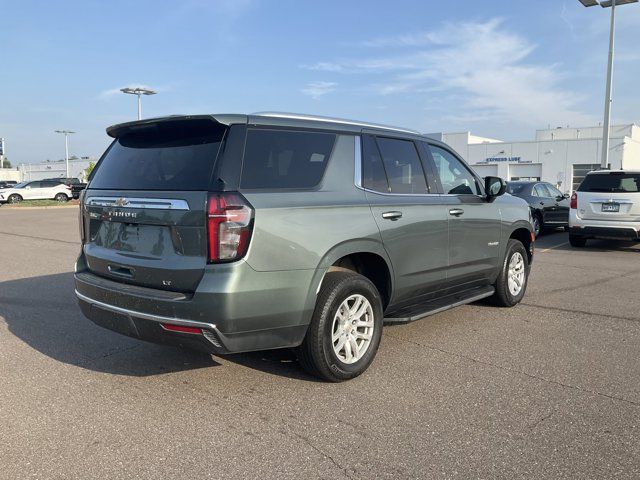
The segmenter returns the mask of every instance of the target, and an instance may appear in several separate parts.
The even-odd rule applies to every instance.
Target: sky
[[[78,132],[70,137],[70,155],[99,156],[110,142],[104,128],[136,118],[136,98],[119,92],[124,86],[149,86],[159,93],[143,99],[143,118],[175,114],[282,111],[342,117],[402,126],[425,132],[471,131],[475,134],[507,140],[533,140],[535,129],[560,126],[590,126],[602,121],[610,10],[597,7],[585,8],[576,0],[401,0],[387,1],[301,0],[70,1],[1,0],[0,137],[5,137],[7,158],[14,164],[61,159],[64,155],[64,139],[53,130],[68,129]],[[614,123],[640,122],[640,3],[619,7],[612,116]]]

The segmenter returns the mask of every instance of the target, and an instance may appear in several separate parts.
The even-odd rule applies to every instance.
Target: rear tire
[[[495,284],[495,293],[490,299],[491,303],[497,306],[504,307],[512,307],[519,303],[524,296],[526,290],[530,270],[527,252],[524,246],[520,241],[513,239],[509,239],[502,267]]]
[[[580,248],[584,248],[586,245],[587,239],[583,237],[569,234],[569,242],[572,247]]]
[[[9,196],[7,200],[9,204],[10,203],[13,204],[21,202],[24,199],[18,194],[13,194]]]
[[[66,202],[70,199],[69,198],[66,194],[62,193],[59,193],[55,195],[54,200],[58,201],[59,202]]]
[[[311,322],[304,340],[297,352],[300,364],[309,373],[322,379],[333,382],[339,382],[351,379],[363,373],[369,366],[375,357],[381,338],[383,322],[383,310],[381,297],[375,286],[365,277],[356,272],[327,272],[322,283]]]

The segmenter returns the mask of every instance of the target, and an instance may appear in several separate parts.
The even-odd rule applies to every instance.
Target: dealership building
[[[429,136],[445,142],[458,152],[481,176],[499,176],[507,180],[541,180],[556,185],[561,191],[569,193],[577,188],[587,172],[600,168],[600,161],[602,149],[602,127],[566,128],[536,130],[535,140],[514,142],[506,142],[495,139],[475,136],[469,132],[433,134]],[[640,126],[633,124],[613,126],[610,128],[609,163],[611,169],[640,169]]]

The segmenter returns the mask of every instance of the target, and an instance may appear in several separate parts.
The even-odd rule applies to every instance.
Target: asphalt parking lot
[[[546,234],[538,243],[530,284],[523,304],[513,309],[497,309],[481,304],[462,307],[407,325],[385,327],[380,352],[368,373],[353,381],[337,385],[318,382],[300,371],[292,354],[286,351],[253,353],[220,358],[135,341],[95,326],[81,315],[73,295],[72,269],[79,248],[76,208],[29,210],[0,208],[0,478],[385,478],[640,478],[640,245],[593,241],[585,250],[570,249],[565,232]]]

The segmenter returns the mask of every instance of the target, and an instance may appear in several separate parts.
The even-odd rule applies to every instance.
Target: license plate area
[[[601,211],[604,212],[619,212],[620,210],[620,204],[618,203],[609,202],[607,203],[603,203],[601,207]]]

